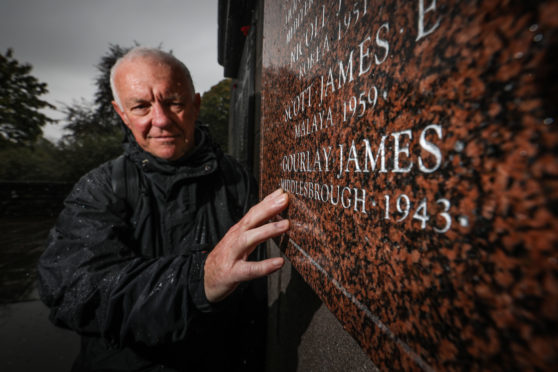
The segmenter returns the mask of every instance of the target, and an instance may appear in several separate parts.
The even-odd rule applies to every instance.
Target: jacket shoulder
[[[100,202],[114,199],[114,194],[112,184],[112,172],[116,159],[112,159],[100,165],[84,174],[76,183],[66,199],[66,203],[75,200],[84,201]]]

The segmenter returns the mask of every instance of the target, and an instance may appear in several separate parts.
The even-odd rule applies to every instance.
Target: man
[[[248,262],[248,257],[258,244],[289,230],[288,220],[266,223],[286,208],[289,197],[280,189],[246,212],[254,197],[251,179],[238,164],[215,147],[206,133],[195,126],[200,106],[200,95],[196,94],[187,68],[171,55],[155,49],[135,48],[118,60],[110,73],[114,99],[113,105],[128,130],[124,156],[106,163],[81,178],[65,201],[65,207],[50,234],[47,247],[39,262],[39,287],[42,299],[51,309],[51,318],[57,325],[75,330],[82,335],[82,349],[73,369],[82,371],[177,370],[240,370],[249,365],[245,338],[246,313],[250,313],[251,288],[240,283],[267,275],[283,266],[282,257]]]

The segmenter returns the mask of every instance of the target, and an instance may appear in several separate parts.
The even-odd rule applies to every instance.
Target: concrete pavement
[[[47,217],[2,217],[0,221],[0,372],[69,371],[79,349],[79,337],[72,332],[56,328],[48,319],[49,312],[39,299],[35,285],[37,260],[43,249],[44,241],[50,228],[54,223],[54,219]]]

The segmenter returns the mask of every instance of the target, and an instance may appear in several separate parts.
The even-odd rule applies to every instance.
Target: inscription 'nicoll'
[[[303,1],[299,0],[293,0],[291,5],[288,7],[287,12],[285,16],[285,24],[287,27],[286,43],[287,45],[292,41],[293,37],[298,30],[303,24],[303,22],[309,11],[312,7],[315,1],[311,0],[307,0]]]

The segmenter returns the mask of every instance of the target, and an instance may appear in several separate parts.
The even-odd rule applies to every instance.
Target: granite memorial
[[[352,0],[311,1],[265,1],[262,67],[261,140],[261,190],[262,196],[281,186],[291,194],[291,204],[286,215],[291,221],[291,233],[278,243],[297,270],[381,370],[552,370],[558,369],[558,79],[558,1]]]

